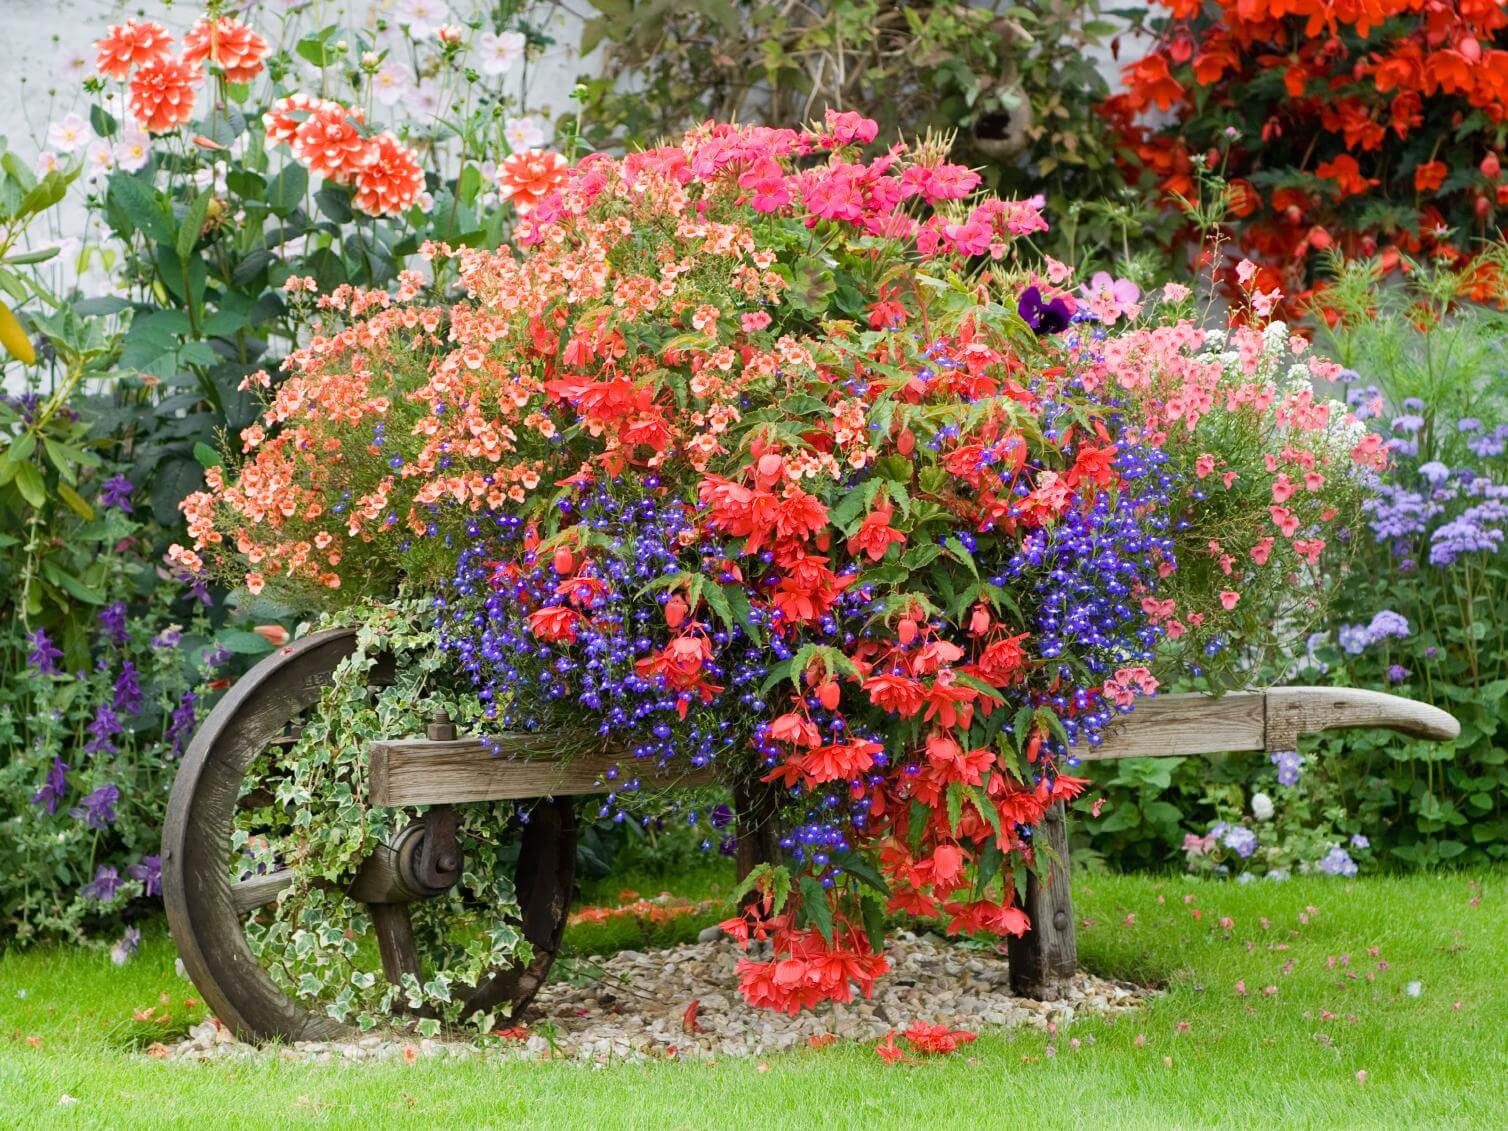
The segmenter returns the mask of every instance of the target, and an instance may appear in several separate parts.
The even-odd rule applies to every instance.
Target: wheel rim
[[[297,1003],[261,966],[247,942],[243,925],[250,910],[276,897],[278,876],[231,883],[231,832],[249,770],[287,726],[318,701],[338,665],[356,650],[355,630],[331,629],[302,638],[263,659],[228,691],[202,723],[186,753],[170,794],[162,848],[163,892],[170,929],[187,972],[216,1016],[243,1038],[313,1040],[352,1036],[356,1028]],[[532,961],[493,971],[467,998],[466,1015],[506,1004],[520,1010],[543,984],[563,933],[574,870],[575,813],[567,799],[537,805],[525,830],[515,879],[524,916],[523,935],[535,946]],[[414,950],[407,905],[367,903],[386,971],[392,976]]]

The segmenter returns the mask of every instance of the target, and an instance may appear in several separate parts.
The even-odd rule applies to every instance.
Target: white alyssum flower
[[[1275,812],[1273,800],[1265,792],[1257,792],[1251,796],[1251,809],[1254,816],[1261,821],[1266,821],[1272,818]]]

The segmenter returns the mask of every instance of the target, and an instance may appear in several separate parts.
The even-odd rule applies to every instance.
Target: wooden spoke
[[[403,975],[410,974],[422,982],[422,972],[409,907],[402,903],[373,903],[368,906],[379,947],[385,978],[395,986],[401,986]]]
[[[281,892],[293,884],[294,874],[290,869],[280,869],[275,871],[246,878],[231,885],[231,902],[236,912],[243,916],[251,911],[275,902]]]
[[[337,628],[312,634],[270,653],[228,690],[201,724],[181,764],[169,800],[162,850],[164,899],[171,931],[187,972],[216,1016],[244,1039],[319,1040],[353,1036],[356,1030],[289,996],[253,955],[244,931],[249,913],[274,903],[296,878],[289,867],[234,880],[239,855],[230,846],[237,828],[277,842],[289,834],[275,817],[263,827],[254,810],[275,806],[279,757],[296,741],[303,714],[318,701],[338,666],[355,649],[355,632]],[[522,934],[534,945],[531,961],[498,968],[482,978],[477,996],[490,1009],[520,1009],[545,980],[564,931],[574,870],[576,826],[569,800],[537,804],[535,820],[525,827],[516,880],[523,909]],[[391,844],[378,845],[353,878],[344,896],[369,905],[385,975],[395,983],[406,973],[419,974],[421,949],[407,902],[442,896],[463,867],[452,838],[426,853],[425,830],[454,834],[452,825],[424,819],[396,833]],[[394,664],[385,658],[369,679],[374,685],[393,682]]]

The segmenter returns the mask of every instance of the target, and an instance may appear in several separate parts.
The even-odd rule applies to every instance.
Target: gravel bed
[[[1152,991],[1080,972],[1069,981],[1060,1000],[1043,1003],[1011,995],[1005,956],[957,946],[934,935],[899,932],[886,945],[893,969],[876,983],[873,998],[789,1016],[750,1009],[737,994],[735,964],[741,953],[732,941],[721,937],[656,952],[623,951],[599,960],[577,960],[568,978],[552,982],[537,998],[527,1022],[507,1036],[478,1043],[426,1039],[390,1033],[353,1040],[255,1046],[243,1043],[212,1019],[194,1027],[184,1041],[151,1047],[147,1054],[164,1059],[221,1061],[256,1057],[308,1062],[411,1062],[430,1058],[565,1059],[600,1064],[680,1057],[709,1060],[770,1054],[836,1040],[869,1041],[920,1020],[975,1031],[1023,1026],[1056,1030],[1079,1017],[1114,1014],[1137,1008]],[[688,1007],[698,1003],[688,1024]]]

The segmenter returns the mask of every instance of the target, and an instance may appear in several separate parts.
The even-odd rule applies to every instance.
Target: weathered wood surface
[[[1436,741],[1451,741],[1460,735],[1460,723],[1448,712],[1424,703],[1375,691],[1343,688],[1294,687],[1269,689],[1266,693],[1267,729],[1267,751],[1294,749],[1300,735],[1340,729],[1372,728],[1392,730],[1412,737]]]
[[[582,753],[575,746],[570,757],[557,756],[557,743],[548,735],[504,735],[498,737],[499,754],[488,749],[479,738],[464,738],[441,742],[419,739],[374,743],[370,750],[370,800],[377,806],[406,806],[597,794],[621,789],[634,778],[647,788],[712,785],[715,779],[710,770],[665,770],[653,765],[640,765],[632,756],[603,749]]]
[[[1361,689],[1300,687],[1229,693],[1220,697],[1197,694],[1176,694],[1140,699],[1133,712],[1122,721],[1112,724],[1101,747],[1073,751],[1083,762],[1138,757],[1183,756],[1213,753],[1294,749],[1301,735],[1348,728],[1389,729],[1415,737],[1447,742],[1459,734],[1459,723],[1447,712],[1414,700]]]
[[[1029,874],[1022,909],[1031,921],[1026,934],[1007,939],[1010,977],[1013,993],[1038,1000],[1058,1000],[1064,980],[1072,976],[1077,968],[1076,940],[1072,904],[1065,806],[1061,801],[1050,807],[1044,819],[1033,831],[1034,844],[1047,848],[1048,881],[1043,884],[1035,872]]]

